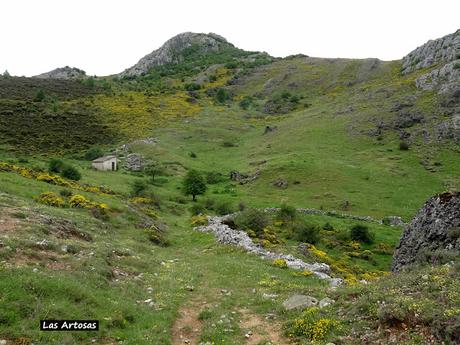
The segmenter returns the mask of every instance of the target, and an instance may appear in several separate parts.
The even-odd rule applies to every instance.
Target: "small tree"
[[[3,77],[6,79],[10,78],[10,72],[9,74],[8,70],[5,70],[4,74],[3,72]]]
[[[198,171],[194,170],[190,170],[185,177],[183,181],[183,191],[185,195],[191,195],[193,201],[196,201],[196,196],[204,194],[206,190],[206,184],[204,179]]]
[[[147,162],[144,168],[144,172],[151,177],[152,184],[155,180],[155,177],[163,173],[164,172],[164,168],[162,164],[158,161],[151,160]]]
[[[350,230],[350,236],[352,240],[370,244],[371,243],[373,243],[374,237],[374,235],[370,232],[368,227],[364,225],[358,224],[353,226]]]

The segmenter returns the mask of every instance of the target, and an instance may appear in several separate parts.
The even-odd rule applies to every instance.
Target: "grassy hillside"
[[[389,276],[393,249],[398,242],[402,228],[378,223],[387,216],[400,216],[407,222],[429,196],[447,189],[459,189],[458,142],[438,136],[438,126],[450,112],[435,92],[417,90],[413,81],[425,70],[401,76],[401,61],[322,59],[295,56],[283,59],[232,49],[204,57],[190,48],[182,64],[161,66],[138,78],[90,78],[79,82],[18,78],[0,78],[0,338],[11,344],[182,344],[186,339],[192,344],[325,344],[331,341],[337,344],[403,344],[455,343],[460,323],[458,278],[458,266],[421,267],[406,276]],[[325,262],[331,266],[331,275],[347,282],[335,290],[308,271],[298,272],[230,246],[219,245],[211,235],[194,231],[192,226],[206,223],[204,215],[224,214],[245,209],[279,207],[283,205],[371,217],[374,221],[362,221],[330,215],[301,215],[284,222],[275,214],[270,214],[263,232],[250,236],[272,251],[292,254],[307,262]],[[153,182],[146,172],[97,172],[83,158],[90,148],[122,157],[135,152],[162,165],[162,171]],[[39,332],[37,323],[41,319],[100,319],[100,332]],[[296,293],[337,300],[329,308],[304,311],[285,311],[281,302]],[[181,190],[184,176],[194,168],[205,177],[208,191],[195,202]],[[51,158],[59,158],[82,173],[81,181],[72,181],[47,170]],[[351,228],[362,225],[372,234],[370,243],[352,240]],[[242,183],[229,178],[232,171],[247,177]]]

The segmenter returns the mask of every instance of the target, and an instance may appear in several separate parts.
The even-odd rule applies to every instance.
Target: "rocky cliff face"
[[[33,77],[35,78],[48,79],[63,79],[67,80],[74,79],[78,79],[85,78],[86,76],[86,72],[80,69],[72,67],[66,66],[64,67],[55,69],[51,71],[35,76]]]
[[[419,69],[433,66],[439,64],[445,64],[460,59],[460,35],[460,30],[457,30],[456,32],[435,40],[431,40],[411,52],[403,58],[403,73],[405,74]]]
[[[405,229],[402,237],[394,255],[392,269],[394,271],[399,271],[408,265],[414,263],[422,252],[429,254],[440,250],[451,251],[460,255],[460,192],[451,193],[451,192],[440,194],[429,199]]]
[[[182,51],[195,45],[201,53],[206,53],[216,51],[226,47],[233,47],[226,39],[216,34],[211,33],[207,34],[186,32],[178,35],[165,42],[160,48],[145,56],[136,64],[119,74],[120,77],[126,77],[139,76],[147,73],[152,67],[168,64],[176,64],[181,62],[184,58]]]
[[[406,74],[423,68],[436,67],[429,72],[416,79],[416,86],[421,89],[428,90],[437,90],[442,94],[448,94],[457,92],[460,88],[460,29],[454,33],[443,37],[439,39],[429,41],[416,49],[403,58],[402,74]]]

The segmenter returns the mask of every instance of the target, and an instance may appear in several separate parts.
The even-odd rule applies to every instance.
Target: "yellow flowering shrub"
[[[328,318],[320,317],[318,307],[314,307],[305,311],[300,317],[295,319],[292,325],[290,334],[296,336],[306,337],[311,341],[316,343],[324,340],[333,328],[338,325],[338,322],[334,320]]]
[[[65,207],[65,203],[64,199],[63,199],[56,194],[52,192],[44,192],[38,196],[38,201],[42,203],[50,206],[59,207]]]
[[[194,226],[199,226],[206,225],[208,222],[208,220],[206,215],[196,215],[198,216],[193,216],[191,219],[191,225]]]
[[[116,194],[108,188],[101,186],[97,186],[83,185],[77,182],[66,179],[58,175],[54,175],[49,173],[34,169],[25,167],[21,167],[10,163],[4,162],[0,162],[0,171],[16,173],[26,178],[35,179],[39,181],[68,188],[70,188],[89,192],[99,194]]]
[[[90,208],[92,205],[91,201],[86,198],[85,196],[77,194],[74,194],[70,199],[69,203],[71,207],[78,208]]]
[[[313,272],[312,272],[308,270],[302,270],[304,271],[297,272],[293,272],[292,275],[302,277],[308,277],[313,275]]]
[[[280,258],[273,260],[273,266],[280,268],[284,268],[283,269],[288,267],[287,264],[286,260]]]
[[[142,197],[135,197],[130,199],[130,202],[136,204],[150,204],[154,201],[150,198]]]

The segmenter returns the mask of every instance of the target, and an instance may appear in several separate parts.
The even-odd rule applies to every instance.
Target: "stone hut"
[[[97,170],[104,171],[116,171],[118,168],[118,164],[116,156],[111,155],[107,156],[100,157],[92,161],[92,167]]]

